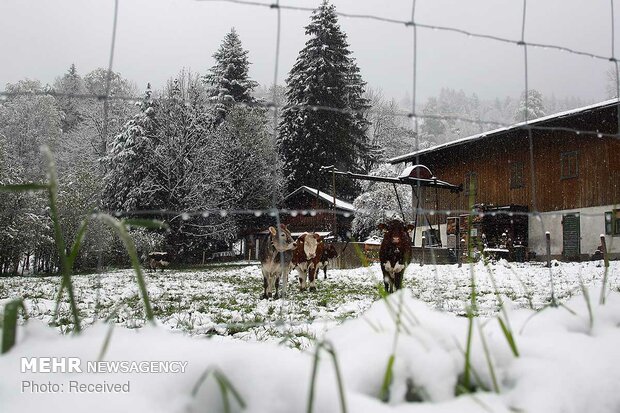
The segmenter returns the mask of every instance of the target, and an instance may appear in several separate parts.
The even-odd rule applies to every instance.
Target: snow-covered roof
[[[316,231],[314,232],[323,238],[328,237],[333,232],[329,231]],[[294,237],[298,237],[309,232],[305,231],[301,231],[303,232],[291,232],[291,236]],[[257,234],[264,235],[265,235],[269,234],[269,229],[258,232]]]
[[[415,157],[442,150],[451,147],[457,146],[500,134],[506,132],[515,130],[527,125],[529,126],[539,124],[546,121],[555,120],[565,117],[579,114],[590,110],[603,108],[618,105],[619,99],[616,98],[579,108],[569,110],[535,119],[518,123],[508,126],[466,137],[449,142],[395,157],[388,160],[389,163],[393,164],[410,161]]]
[[[333,205],[334,199],[332,195],[326,193],[305,185],[301,186],[289,194],[284,198],[285,200],[301,192],[306,192],[314,196],[317,196],[317,191],[319,198]],[[339,209],[351,212],[355,212],[355,208],[352,204],[342,200],[336,198],[336,208]]]

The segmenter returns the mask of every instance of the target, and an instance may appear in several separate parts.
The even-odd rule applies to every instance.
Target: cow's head
[[[290,232],[284,224],[280,224],[280,225],[277,229],[274,227],[269,227],[270,238],[273,245],[277,251],[281,252],[294,249],[296,246],[296,244],[292,237]]]
[[[313,233],[307,233],[303,234],[298,238],[297,242],[301,244],[303,248],[305,255],[308,260],[315,258],[317,253],[317,249],[318,245],[323,241],[319,234]]]
[[[414,230],[414,225],[410,224],[405,225],[402,221],[395,219],[396,220],[391,220],[386,223],[380,223],[377,228],[384,233],[384,239],[393,244],[399,244],[406,240],[410,242],[411,240],[410,232]]]

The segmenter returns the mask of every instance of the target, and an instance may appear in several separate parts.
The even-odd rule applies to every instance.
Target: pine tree
[[[83,118],[79,104],[80,101],[78,97],[66,96],[58,96],[57,99],[60,107],[64,114],[62,121],[62,128],[63,132],[68,132],[76,128]],[[72,64],[66,74],[56,80],[54,84],[54,91],[61,94],[72,95],[80,95],[86,92],[84,81],[78,73],[75,64]]]
[[[250,103],[253,101],[252,92],[258,83],[250,79],[248,73],[250,63],[248,59],[248,51],[243,49],[240,38],[233,27],[230,32],[225,36],[223,41],[218,50],[213,56],[216,63],[204,77],[205,82],[211,86],[210,95],[213,100],[217,102],[217,111],[220,118],[224,117],[228,107],[235,103]]]
[[[515,112],[514,119],[515,122],[521,122],[527,120],[531,120],[542,117],[546,115],[546,110],[543,101],[543,97],[541,93],[534,89],[530,89],[528,92],[527,111],[526,109],[525,100],[525,92],[522,93],[520,103]]]
[[[339,26],[334,6],[324,1],[320,7],[313,12],[310,23],[305,29],[310,38],[301,51],[287,79],[287,102],[283,110],[278,142],[280,155],[283,160],[284,176],[289,177],[289,191],[301,185],[319,186],[321,179],[319,168],[326,165],[335,165],[339,170],[357,171],[367,148],[366,131],[369,123],[361,113],[368,107],[368,101],[363,96],[365,84],[361,78],[358,68],[349,50],[346,36]],[[351,200],[358,191],[359,186],[347,179],[338,182],[338,194]],[[306,105],[334,108],[342,111],[306,108]]]
[[[110,146],[109,154],[103,159],[107,172],[104,179],[103,203],[109,210],[128,211],[152,208],[152,193],[149,187],[150,164],[149,159],[154,147],[155,119],[155,110],[149,83],[143,99],[139,104],[140,112],[125,124],[121,133],[116,136]]]

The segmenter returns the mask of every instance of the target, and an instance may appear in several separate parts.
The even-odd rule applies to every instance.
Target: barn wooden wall
[[[620,204],[620,140],[614,138],[580,134],[569,131],[547,131],[533,130],[537,209],[542,212],[615,204]],[[464,184],[467,172],[477,172],[478,188],[475,203],[502,205],[516,204],[526,206],[533,211],[528,131],[518,130],[507,134],[453,147],[420,157],[420,162],[429,167],[438,178],[454,184]],[[591,113],[572,120],[559,120],[544,126],[557,126],[587,130],[598,130],[605,133],[615,133],[617,122],[615,109],[600,113]],[[439,191],[439,208],[468,210],[469,197],[463,192],[457,196],[446,191]],[[561,179],[561,153],[578,151],[578,178]],[[510,188],[511,165],[514,161],[524,163],[523,175],[525,186],[521,188]],[[434,190],[426,189],[425,194],[425,207],[434,208]]]

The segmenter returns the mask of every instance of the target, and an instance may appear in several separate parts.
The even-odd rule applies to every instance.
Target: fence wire
[[[565,213],[551,211],[540,212],[538,208],[533,131],[551,131],[620,139],[620,110],[618,116],[616,133],[607,133],[598,131],[539,125],[528,118],[529,108],[528,48],[559,51],[567,54],[611,62],[615,75],[616,96],[620,98],[620,69],[615,54],[615,40],[614,1],[610,0],[611,34],[611,53],[607,56],[560,45],[526,41],[527,9],[527,0],[523,0],[520,39],[515,39],[465,30],[461,28],[429,24],[416,20],[416,0],[412,0],[410,21],[375,15],[335,11],[337,16],[348,19],[369,20],[400,26],[411,31],[413,52],[411,86],[412,100],[410,111],[382,111],[390,116],[409,118],[415,135],[415,151],[416,164],[420,163],[420,145],[418,129],[420,120],[460,121],[482,127],[511,128],[527,132],[531,186],[531,212],[509,211],[473,211],[469,209],[411,208],[415,215],[474,216],[481,218],[488,216],[528,217],[539,223],[543,239],[547,231],[543,217],[561,218]],[[418,29],[434,32],[446,32],[477,39],[515,45],[523,48],[525,121],[517,125],[490,120],[469,118],[449,113],[435,114],[417,113],[418,58]],[[174,220],[186,220],[192,217],[235,216],[271,217],[279,227],[283,216],[314,216],[325,214],[350,218],[355,213],[331,209],[288,209],[279,207],[275,190],[271,197],[271,207],[267,209],[213,209],[194,211],[151,210],[131,211],[134,216],[148,216],[154,214]],[[103,136],[108,137],[109,119],[109,101],[141,102],[143,97],[110,94],[117,40],[119,0],[114,0],[114,4],[105,88],[105,94],[86,94],[60,93],[52,90],[40,92],[22,92],[0,91],[0,99],[10,99],[18,96],[41,95],[66,98],[103,101]],[[232,3],[242,7],[262,7],[274,10],[276,37],[274,48],[273,96],[271,101],[259,101],[249,104],[241,102],[240,106],[265,108],[274,112],[272,143],[276,147],[279,123],[279,111],[284,105],[277,103],[277,93],[283,11],[314,12],[314,8],[280,4],[279,0],[274,3],[240,0],[195,0],[203,3],[218,2]],[[283,283],[283,300],[278,320],[250,323],[230,323],[230,327],[280,327],[289,328],[317,320],[293,320],[289,317],[286,291],[287,283]],[[293,107],[315,111],[325,111],[349,114],[366,114],[374,112],[374,108],[361,110],[315,105],[296,105]],[[100,247],[97,269],[99,284],[101,286],[101,275],[104,269]],[[376,209],[356,208],[355,214],[372,214]],[[601,217],[600,213],[581,211],[579,216],[590,217]],[[436,268],[435,250],[430,249],[432,264]],[[115,211],[116,216],[124,216],[128,211]],[[553,275],[550,267],[549,272],[550,282],[553,286]],[[274,189],[277,183],[277,175],[273,174]],[[399,211],[381,211],[395,214]],[[166,100],[156,96],[153,100]],[[100,299],[97,289],[97,306]]]

